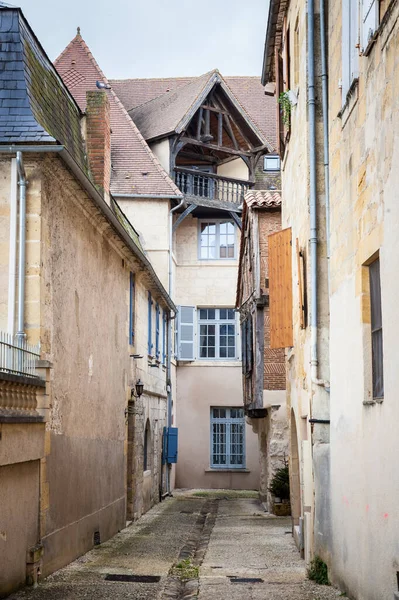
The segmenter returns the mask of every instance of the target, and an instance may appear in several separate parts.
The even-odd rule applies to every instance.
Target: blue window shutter
[[[167,320],[166,311],[163,311],[163,330],[162,334],[163,342],[163,349],[162,364],[166,365],[166,356],[167,352],[166,347],[166,334]]]
[[[160,308],[158,302],[156,305],[156,358],[159,359],[160,355],[160,350],[159,346],[160,340]]]
[[[148,355],[152,357],[152,349],[153,347],[152,340],[152,297],[150,292],[148,292]]]
[[[178,455],[178,428],[174,427],[164,427],[163,448],[163,462],[168,464],[177,463]]]
[[[130,288],[129,323],[129,343],[131,346],[134,342],[134,323],[135,301],[135,281],[134,274],[130,271]]]

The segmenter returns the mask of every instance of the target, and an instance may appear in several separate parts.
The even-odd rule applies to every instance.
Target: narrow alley
[[[280,518],[266,514],[254,493],[217,492],[177,492],[174,498],[169,499],[153,508],[137,522],[42,582],[36,589],[26,588],[11,596],[10,600],[30,600],[125,599],[146,600],[159,599],[244,600],[327,600],[338,597],[339,593],[335,588],[316,585],[306,578],[305,564],[298,554],[291,535],[291,521],[290,517]]]

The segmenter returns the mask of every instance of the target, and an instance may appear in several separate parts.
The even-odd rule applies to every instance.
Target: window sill
[[[216,468],[205,469],[204,473],[248,473],[252,472],[248,469],[244,468],[218,468],[214,467]]]
[[[341,126],[343,130],[358,100],[359,86],[358,84],[359,82],[358,78],[354,78],[348,91],[346,95],[345,102],[337,116],[341,119]]]
[[[220,359],[209,360],[205,359],[198,359],[191,361],[187,361],[179,360],[177,363],[178,366],[203,367],[241,367],[242,363],[241,360],[237,359],[228,360]]]
[[[363,405],[366,406],[371,406],[377,404],[382,404],[384,400],[384,398],[376,398],[372,400],[367,400],[363,401]]]

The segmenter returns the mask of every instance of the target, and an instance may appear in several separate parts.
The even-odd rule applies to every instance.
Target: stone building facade
[[[281,198],[279,192],[251,191],[246,193],[243,214],[243,229],[240,250],[236,305],[240,313],[242,345],[242,380],[245,411],[253,430],[257,433],[260,458],[260,494],[268,509],[272,511],[273,499],[269,490],[272,478],[277,469],[283,467],[288,457],[288,424],[286,416],[286,380],[284,351],[280,349],[275,350],[270,347],[270,339],[268,239],[270,235],[281,229]]]

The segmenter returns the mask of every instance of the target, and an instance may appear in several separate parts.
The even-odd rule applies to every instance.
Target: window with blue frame
[[[158,362],[160,358],[160,308],[158,302],[156,305],[155,311],[156,323],[155,321],[156,342],[156,358]]]
[[[166,363],[166,357],[167,353],[166,342],[166,337],[167,319],[167,315],[165,310],[163,310],[162,327],[162,346],[163,350],[162,355],[162,363],[165,367]]]
[[[129,297],[130,295],[129,310],[129,344],[132,345],[134,344],[134,339],[135,327],[134,323],[135,317],[135,279],[134,274],[130,271],[130,292]]]
[[[240,408],[211,407],[211,433],[210,464],[211,468],[220,469],[230,469],[245,468],[245,421],[244,410]]]
[[[151,356],[153,355],[152,330],[152,308],[153,304],[151,292],[148,292],[148,355]]]

